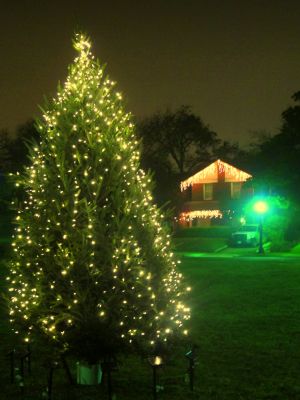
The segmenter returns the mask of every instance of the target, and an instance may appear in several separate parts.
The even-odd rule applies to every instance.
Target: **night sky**
[[[67,72],[67,67],[72,61],[75,54],[71,44],[72,35],[78,28],[88,33],[94,44],[93,51],[101,62],[107,63],[107,71],[112,79],[116,80],[127,101],[127,109],[139,118],[150,115],[167,107],[174,109],[183,104],[191,105],[193,110],[222,138],[246,144],[251,140],[251,132],[264,130],[276,133],[280,125],[280,113],[292,103],[291,95],[300,89],[300,1],[252,0],[218,0],[155,0],[89,1],[21,0],[12,2],[1,0],[0,19],[0,44],[1,52],[0,75],[0,129],[7,128],[11,130],[31,117],[40,115],[38,105],[43,105],[43,96],[55,95],[58,81],[64,82]]]

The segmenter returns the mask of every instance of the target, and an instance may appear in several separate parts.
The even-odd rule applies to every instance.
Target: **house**
[[[181,189],[184,200],[179,218],[179,222],[181,226],[202,225],[209,225],[214,221],[226,223],[230,219],[237,213],[240,205],[240,200],[252,194],[250,189],[243,188],[244,183],[253,176],[221,160],[217,160],[187,179],[181,182]]]

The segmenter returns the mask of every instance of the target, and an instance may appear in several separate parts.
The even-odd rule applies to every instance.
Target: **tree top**
[[[90,53],[90,48],[91,50],[92,44],[90,39],[87,34],[81,33],[75,33],[73,41],[73,46],[75,49],[76,50],[81,53]]]

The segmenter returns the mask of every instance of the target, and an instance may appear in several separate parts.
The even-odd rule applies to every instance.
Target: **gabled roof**
[[[202,183],[214,183],[219,181],[219,176],[223,174],[225,182],[243,182],[252,177],[253,176],[233,166],[220,160],[217,160],[211,164],[197,173],[185,180],[181,182],[181,191],[185,190],[186,188],[195,184]]]

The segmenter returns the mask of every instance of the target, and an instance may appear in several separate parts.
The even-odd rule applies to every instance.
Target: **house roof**
[[[187,179],[181,182],[181,191],[185,190],[186,188],[195,184],[204,183],[214,183],[219,181],[220,175],[223,175],[225,182],[243,182],[252,177],[253,176],[233,166],[218,159],[217,160]]]

